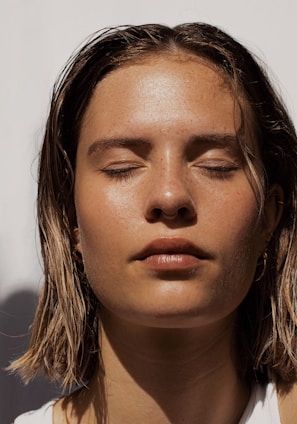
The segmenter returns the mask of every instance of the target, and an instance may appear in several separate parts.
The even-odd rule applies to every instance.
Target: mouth
[[[171,238],[165,237],[154,240],[145,247],[134,259],[155,270],[164,271],[178,271],[191,269],[199,267],[203,262],[211,257],[209,253],[203,250],[188,240],[181,238]]]

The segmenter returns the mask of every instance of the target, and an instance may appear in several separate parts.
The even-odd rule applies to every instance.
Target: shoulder
[[[30,411],[23,414],[16,418],[13,424],[52,424],[53,410],[53,406],[56,400],[52,400],[44,405],[39,409],[34,411]]]
[[[282,424],[289,424],[297,422],[297,381],[295,383],[289,386],[281,386],[281,384],[278,388],[278,402],[281,419]]]

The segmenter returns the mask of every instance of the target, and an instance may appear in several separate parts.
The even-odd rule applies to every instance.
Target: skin
[[[88,279],[101,304],[101,344],[105,375],[109,423],[147,422],[162,423],[237,423],[248,401],[249,389],[238,377],[235,364],[236,352],[233,345],[233,329],[237,309],[252,284],[257,263],[280,217],[275,195],[281,195],[279,188],[274,187],[264,209],[263,219],[259,220],[257,202],[249,173],[236,142],[236,130],[240,124],[239,110],[222,78],[208,63],[186,56],[161,57],[157,56],[116,70],[99,83],[84,116],[77,152],[75,199],[78,226],[76,233],[78,247],[82,253]],[[157,244],[182,244],[181,239],[194,244],[202,252],[198,258],[188,252],[156,252],[144,260],[140,253],[150,243],[157,240]],[[97,374],[91,383],[91,388],[78,409],[81,422],[88,422],[91,415],[96,423],[100,378]],[[71,400],[67,407],[56,406],[56,421],[70,413],[76,401]],[[257,153],[250,140],[250,147]]]

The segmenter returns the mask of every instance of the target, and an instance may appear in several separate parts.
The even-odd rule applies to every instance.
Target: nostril
[[[175,210],[171,211],[170,210],[166,211],[160,208],[155,208],[151,211],[150,216],[150,220],[154,221],[163,220],[175,220],[180,215],[181,218],[180,212],[179,214],[179,210]]]
[[[171,221],[170,225],[178,221],[179,225],[183,222],[190,226],[197,219],[196,212],[196,203],[190,193],[186,190],[178,190],[178,186],[176,190],[170,197],[166,191],[165,196],[163,190],[159,191],[157,188],[152,191],[147,198],[144,207],[145,218],[150,222],[163,221]]]
[[[149,221],[158,221],[160,218],[162,214],[162,210],[159,208],[155,208],[151,210],[149,215],[148,217]]]
[[[189,210],[185,207],[183,207],[179,209],[178,214],[182,217],[187,217],[185,216],[189,215]]]
[[[173,220],[178,216],[179,212],[177,211],[171,214],[168,214],[163,211],[162,213],[163,217],[169,220]]]
[[[180,207],[182,208],[172,210],[168,210],[160,208],[156,208],[152,209],[149,218],[150,221],[157,221],[162,220],[173,221],[179,219],[188,220],[192,220],[195,214],[190,209],[186,207]]]

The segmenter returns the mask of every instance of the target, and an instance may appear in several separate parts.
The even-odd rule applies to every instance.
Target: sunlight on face
[[[204,62],[196,60],[181,61],[168,57],[154,57],[141,63],[119,68],[108,75],[98,84],[85,115],[78,144],[75,195],[79,235],[78,239],[88,279],[101,304],[117,317],[142,325],[178,327],[199,326],[224,320],[238,307],[251,286],[257,259],[263,250],[265,235],[258,222],[257,202],[246,172],[246,166],[236,139],[236,130],[240,123],[238,109],[221,76]]]

